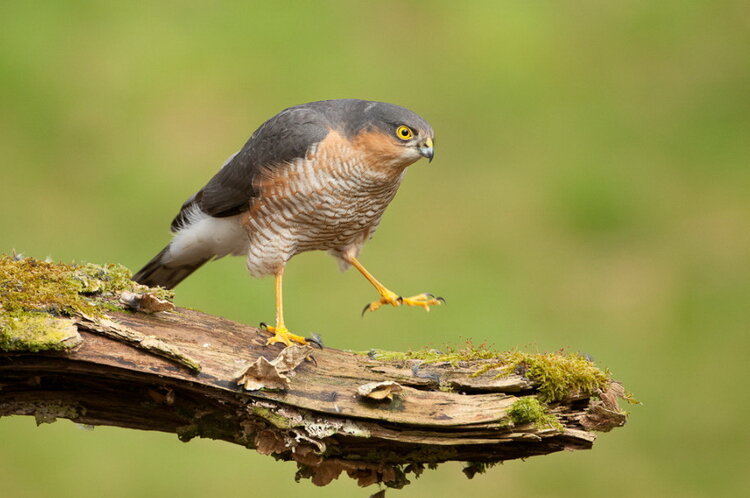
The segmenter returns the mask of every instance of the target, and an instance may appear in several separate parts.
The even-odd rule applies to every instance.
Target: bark
[[[80,423],[176,433],[182,441],[201,436],[237,443],[282,460],[296,460],[299,468],[297,478],[311,478],[316,485],[324,485],[344,472],[364,485],[380,482],[396,488],[408,483],[407,476],[446,461],[470,462],[464,471],[470,477],[497,462],[560,451],[591,448],[596,436],[590,430],[608,430],[625,422],[612,393],[599,393],[599,397],[575,396],[549,406],[560,424],[514,423],[508,411],[519,398],[537,394],[535,383],[516,373],[497,378],[497,370],[474,376],[480,366],[473,362],[431,364],[414,360],[382,361],[364,355],[332,349],[289,348],[281,358],[282,346],[266,347],[267,332],[199,312],[181,309],[160,313],[112,312],[109,321],[79,317],[73,319],[84,341],[72,350],[62,352],[0,352],[0,415],[34,415],[40,423],[62,417]]]

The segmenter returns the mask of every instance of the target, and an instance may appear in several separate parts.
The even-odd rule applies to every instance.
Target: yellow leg
[[[402,297],[388,289],[363,267],[361,263],[354,257],[350,257],[346,260],[359,271],[376,289],[381,296],[379,300],[370,303],[363,309],[363,314],[368,311],[375,311],[384,305],[389,304],[395,307],[402,305],[423,307],[426,311],[430,311],[430,306],[444,304],[445,300],[441,297],[435,297],[431,294],[425,293],[406,298]]]
[[[276,315],[276,327],[266,326],[262,327],[274,334],[274,335],[267,340],[267,345],[270,345],[281,342],[287,346],[291,346],[292,342],[296,342],[300,344],[307,344],[307,341],[302,337],[291,333],[284,325],[283,308],[282,282],[283,272],[283,268],[275,276]]]

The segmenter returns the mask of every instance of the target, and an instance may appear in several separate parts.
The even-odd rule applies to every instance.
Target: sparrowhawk
[[[245,255],[249,272],[256,277],[274,275],[276,280],[276,324],[265,328],[274,334],[267,343],[306,343],[305,339],[290,332],[285,326],[283,313],[282,280],[285,264],[296,254],[313,250],[326,250],[338,259],[342,269],[354,266],[378,291],[380,298],[368,304],[364,311],[374,311],[386,304],[416,306],[428,309],[445,301],[426,293],[404,298],[386,288],[363,267],[357,258],[363,245],[374,233],[386,208],[394,197],[408,166],[422,157],[433,159],[433,130],[425,120],[410,110],[388,103],[351,99],[341,99],[307,103],[285,109],[261,125],[238,152],[231,157],[206,185],[184,203],[170,226],[174,236],[170,243],[132,278],[141,284],[172,288],[208,261],[228,255]]]

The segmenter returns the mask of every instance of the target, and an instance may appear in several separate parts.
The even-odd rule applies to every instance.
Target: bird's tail
[[[170,245],[168,245],[163,249],[132,277],[135,282],[152,287],[159,286],[169,289],[172,289],[196,270],[212,258],[211,256],[200,259],[196,261],[181,263],[169,263]]]

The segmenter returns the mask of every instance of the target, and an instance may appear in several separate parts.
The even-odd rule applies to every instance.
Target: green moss
[[[76,267],[72,275],[73,279],[81,282],[82,288],[80,292],[84,294],[97,294],[105,297],[119,294],[124,291],[139,292],[147,291],[153,294],[158,298],[170,300],[174,298],[174,292],[170,290],[160,287],[151,288],[137,283],[132,280],[132,272],[125,266],[118,264],[110,264],[102,265],[87,263]]]
[[[402,352],[396,352],[373,349],[372,351],[358,354],[366,354],[372,358],[383,361],[395,361],[420,360],[427,364],[432,363],[442,363],[446,362],[455,367],[462,362],[469,362],[483,360],[496,359],[498,354],[486,345],[474,346],[470,341],[463,348],[457,348],[450,346],[445,347],[444,350],[430,349]]]
[[[600,369],[587,358],[577,353],[548,353],[538,354],[513,351],[501,354],[498,362],[485,365],[475,374],[477,375],[492,369],[500,368],[502,371],[498,376],[513,372],[523,375],[538,384],[539,397],[542,402],[554,402],[563,400],[570,397],[595,395],[607,389],[611,382],[611,378],[608,372]]]
[[[85,288],[81,280],[74,278],[76,267],[71,265],[41,261],[31,258],[15,259],[7,255],[0,257],[0,305],[4,316],[13,316],[32,311],[53,313],[59,315],[71,315],[78,313],[93,315],[99,314],[95,305],[81,294]]]
[[[547,427],[552,427],[562,431],[563,427],[554,415],[547,412],[546,408],[536,397],[530,396],[526,396],[520,398],[514,402],[509,411],[508,415],[515,425],[533,424],[540,428]]]
[[[299,425],[267,408],[259,406],[253,406],[251,410],[253,414],[262,418],[269,422],[275,427],[281,429],[289,429]]]
[[[80,293],[87,294],[107,294],[132,288],[133,285],[131,272],[124,266],[117,264],[98,265],[89,263],[73,267],[71,276],[74,281],[80,282]]]
[[[420,360],[424,363],[448,363],[454,367],[474,364],[476,370],[472,375],[477,376],[492,370],[499,370],[498,377],[515,373],[522,375],[536,383],[540,401],[547,403],[561,401],[570,397],[591,396],[607,389],[611,382],[609,372],[601,370],[582,354],[561,352],[549,353],[528,353],[519,351],[499,352],[484,344],[475,347],[470,341],[462,348],[447,347],[442,350],[431,349],[403,352],[373,350],[363,353],[374,359],[387,362],[402,362],[408,360]]]
[[[31,258],[18,258],[3,254],[0,258],[0,350],[19,351],[63,350],[74,346],[78,343],[71,333],[70,322],[53,317],[84,315],[92,317],[101,317],[108,311],[123,309],[118,300],[121,291],[142,292],[153,292],[160,298],[173,298],[173,293],[164,289],[151,289],[131,281],[131,272],[123,266],[115,264],[99,265],[89,263],[80,265],[42,261]]]
[[[0,320],[0,351],[20,351],[29,352],[69,350],[81,343],[82,339],[73,320],[53,317],[45,313],[32,313],[25,316],[16,317]]]
[[[163,300],[175,297],[171,291],[160,288],[149,288],[132,281],[130,269],[118,264],[99,265],[88,263],[80,265],[42,261],[31,258],[18,259],[4,254],[0,259],[0,311],[6,316],[33,311],[49,312],[58,315],[67,315],[82,314],[99,316],[115,305],[116,299],[122,291],[141,292],[150,291]]]

